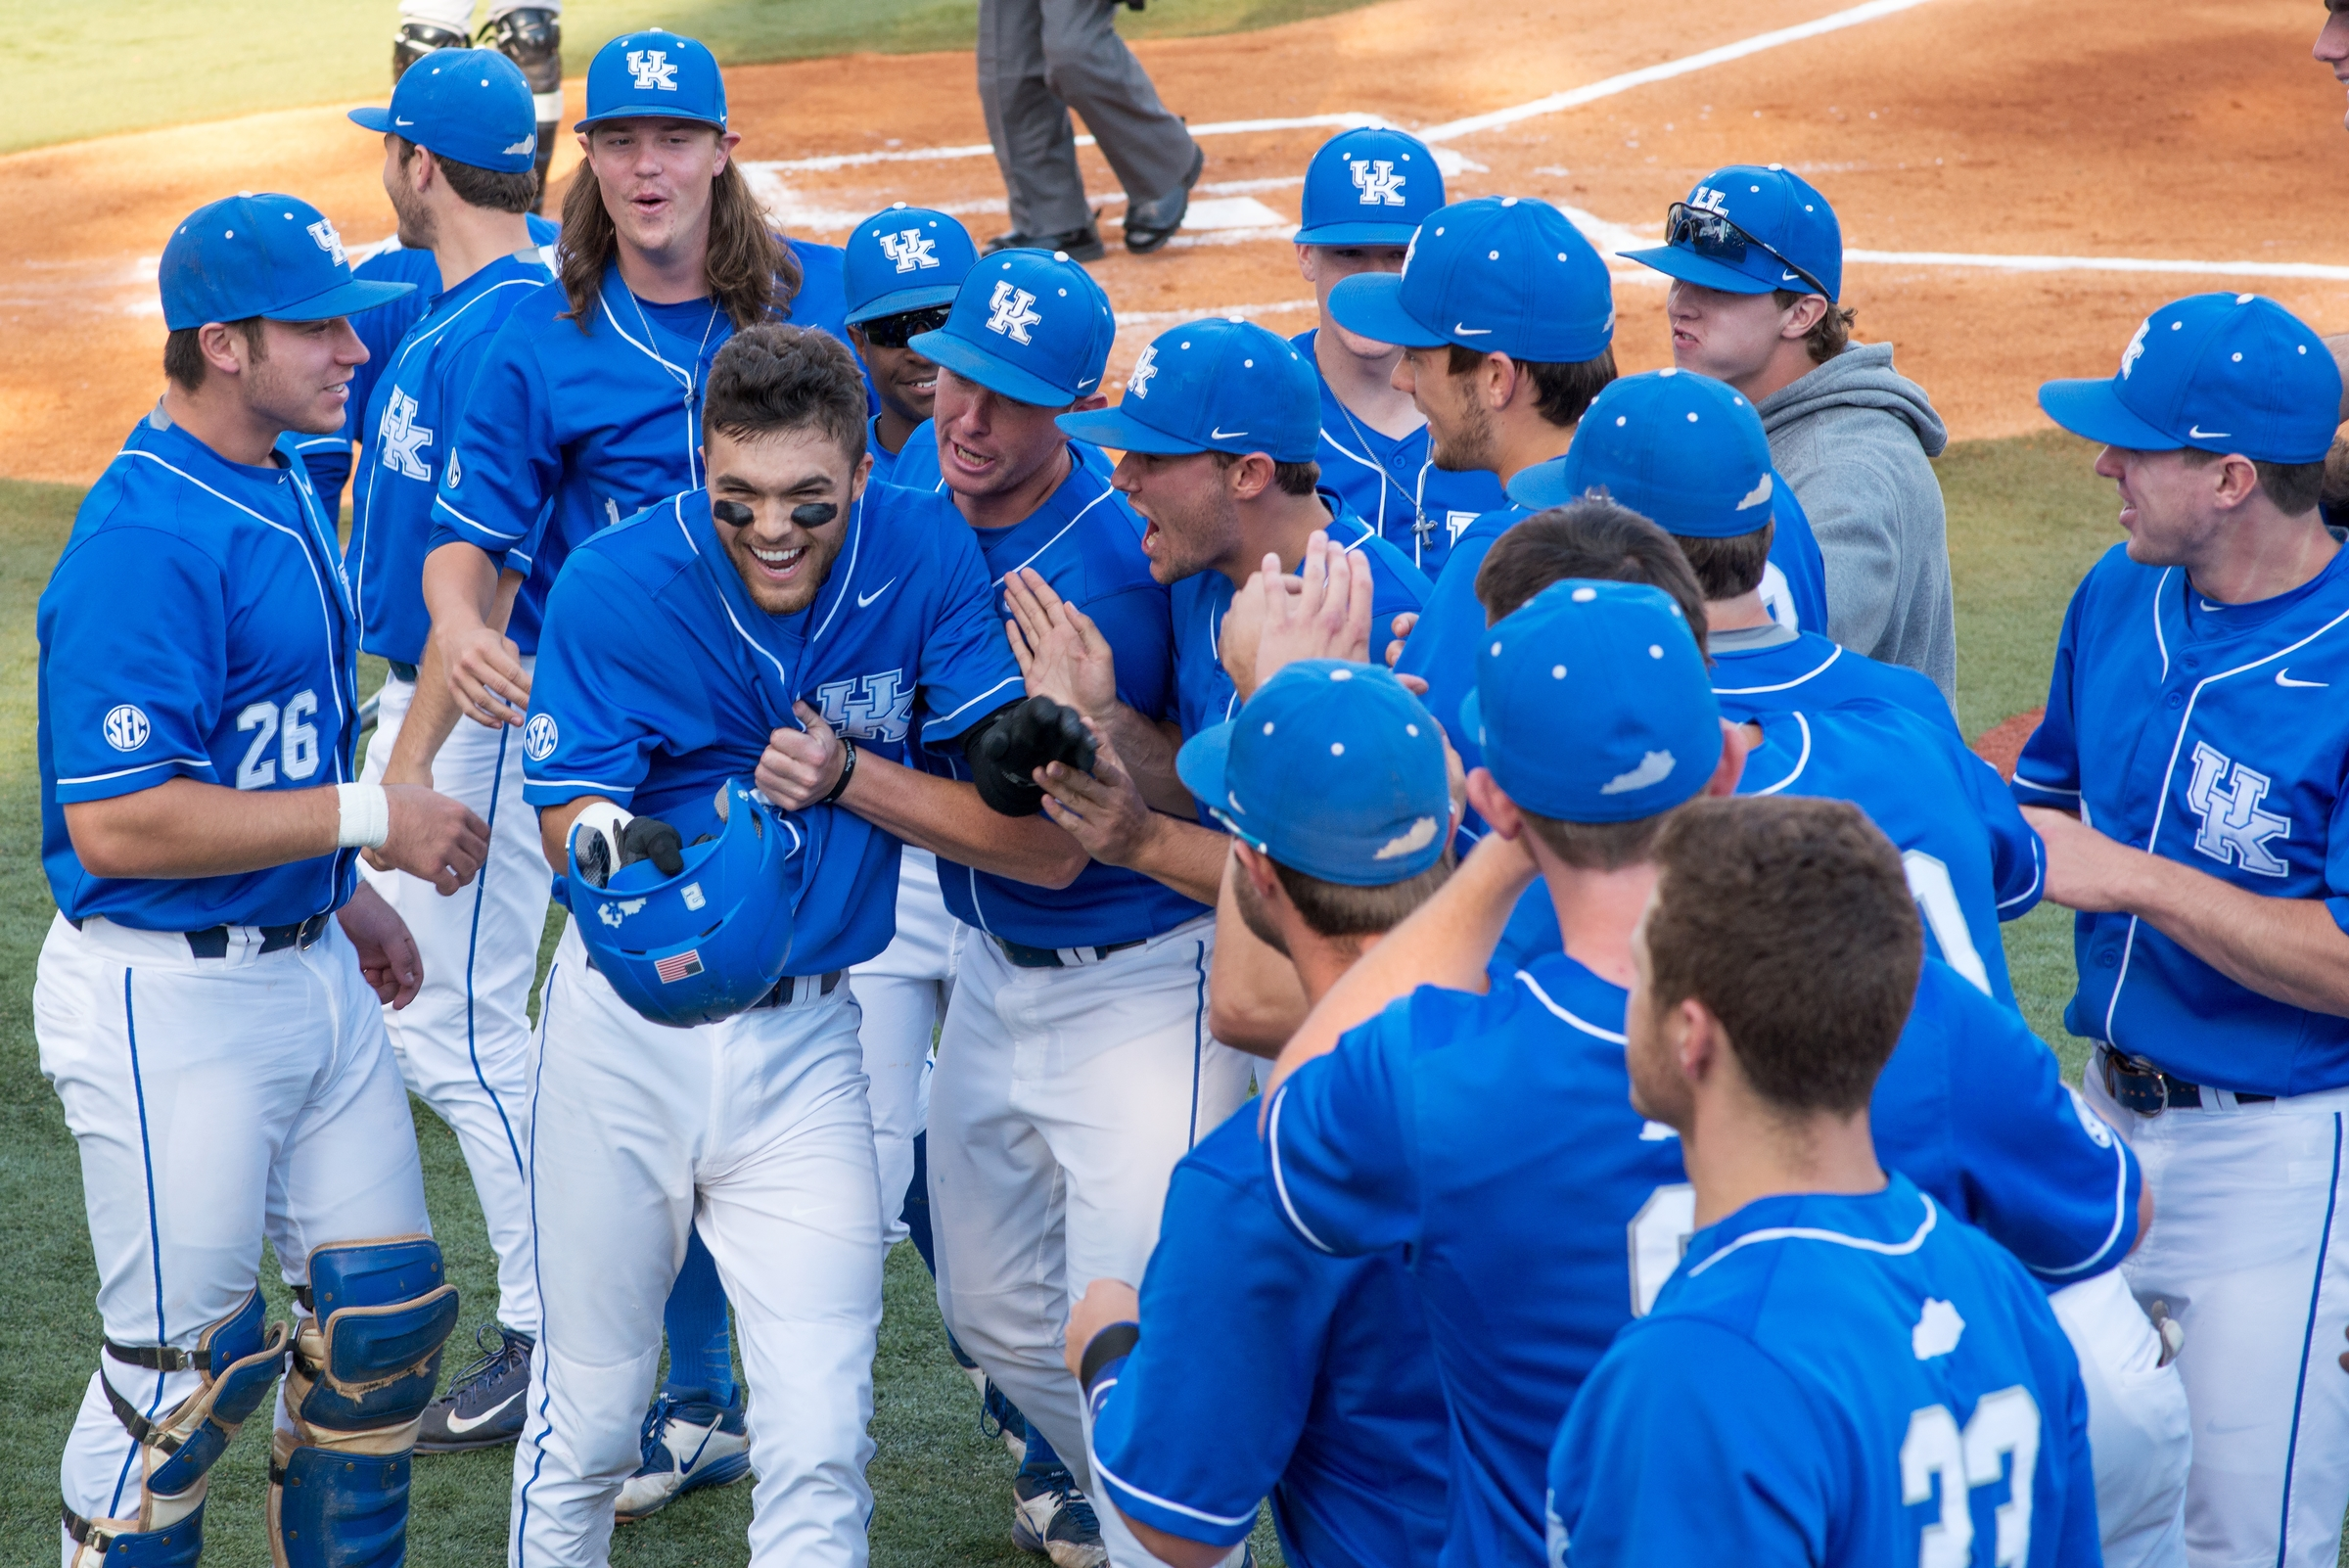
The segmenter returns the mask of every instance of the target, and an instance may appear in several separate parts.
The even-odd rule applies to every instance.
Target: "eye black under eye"
[[[792,510],[791,519],[800,528],[811,530],[827,526],[839,517],[839,508],[836,503],[824,502],[804,503]]]
[[[732,527],[746,527],[754,522],[754,513],[748,505],[737,501],[721,500],[713,503],[712,512],[714,520]]]

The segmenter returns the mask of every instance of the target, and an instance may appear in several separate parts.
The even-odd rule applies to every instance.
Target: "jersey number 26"
[[[253,737],[238,768],[234,785],[241,790],[266,789],[276,783],[281,761],[286,778],[296,782],[307,780],[318,771],[320,761],[319,736],[313,721],[319,707],[314,690],[305,689],[295,694],[282,705],[260,700],[247,705],[237,715],[238,732],[253,732]],[[269,757],[273,741],[278,743],[279,758]]]

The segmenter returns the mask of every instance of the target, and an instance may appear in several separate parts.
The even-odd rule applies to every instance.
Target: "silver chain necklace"
[[[681,376],[669,362],[659,353],[655,332],[641,301],[622,280],[622,285],[637,314],[656,362],[668,376],[681,386],[684,406],[690,410],[696,399],[700,358],[714,330],[718,308],[716,300],[713,297],[710,313],[702,339],[695,351],[693,367]]]

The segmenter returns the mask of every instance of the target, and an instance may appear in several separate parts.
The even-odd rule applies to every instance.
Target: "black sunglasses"
[[[1722,213],[1690,207],[1685,201],[1673,204],[1668,212],[1667,245],[1688,249],[1701,256],[1733,264],[1743,262],[1749,247],[1770,256],[1815,292],[1831,300],[1834,296],[1807,270],[1796,266],[1778,252],[1746,233]]]
[[[869,345],[876,347],[904,348],[914,335],[944,329],[949,316],[951,305],[942,304],[872,319],[859,324],[859,328]]]

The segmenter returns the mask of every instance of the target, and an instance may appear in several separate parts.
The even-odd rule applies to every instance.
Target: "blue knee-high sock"
[[[714,1259],[696,1230],[690,1234],[684,1262],[664,1307],[664,1323],[669,1350],[669,1368],[665,1391],[673,1395],[704,1389],[709,1399],[720,1405],[732,1404],[736,1392],[729,1345],[728,1305]]]
[[[935,1251],[926,1179],[926,1131],[917,1133],[913,1141],[914,1162],[911,1179],[903,1200],[900,1218],[907,1226],[910,1238],[927,1270],[936,1278]]]
[[[1027,1447],[1020,1473],[1032,1476],[1065,1468],[1065,1464],[1036,1424],[1032,1422],[1028,1424]]]

